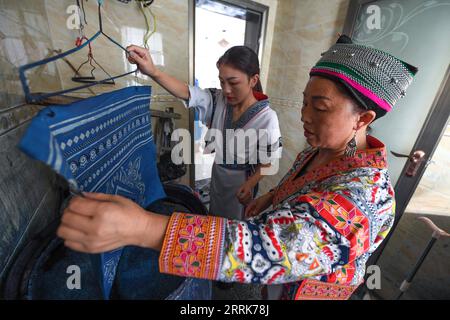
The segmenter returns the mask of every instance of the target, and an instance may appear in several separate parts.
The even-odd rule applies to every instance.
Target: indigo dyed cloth
[[[32,121],[20,143],[19,148],[31,157],[44,162],[67,179],[73,190],[122,195],[144,207],[165,196],[158,174],[156,164],[156,152],[151,129],[150,105],[151,87],[147,86],[129,87],[76,102],[69,105],[55,105],[42,110]],[[104,298],[108,300],[122,249],[101,254],[99,259],[93,259],[100,273]]]
[[[125,246],[118,265],[109,299],[115,300],[211,300],[212,290],[211,281],[192,278],[186,278],[160,273],[158,264],[159,252],[149,249],[132,246]],[[39,255],[30,272],[26,284],[25,298],[31,300],[99,300],[104,297],[92,265],[91,255],[74,251],[64,246],[63,241],[56,237]],[[152,203],[146,210],[164,215],[170,215],[174,212],[192,212],[183,205],[168,199],[161,199]],[[80,273],[79,281],[80,287],[73,289],[68,288],[67,282],[74,284],[73,277],[67,273],[68,268],[74,265],[78,266]]]

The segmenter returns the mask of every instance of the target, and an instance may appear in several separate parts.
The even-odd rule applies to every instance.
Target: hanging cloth
[[[165,197],[156,166],[156,150],[153,140],[150,111],[149,107],[151,94],[151,86],[125,88],[86,99],[67,105],[56,105],[45,108],[33,119],[19,145],[20,149],[31,157],[44,162],[68,181],[71,189],[75,191],[97,192],[124,196],[134,201],[144,208],[157,200]],[[103,292],[105,300],[109,298],[111,289],[122,250],[122,248],[96,256],[93,262],[98,264]]]

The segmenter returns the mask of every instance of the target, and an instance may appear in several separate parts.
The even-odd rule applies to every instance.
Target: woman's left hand
[[[57,231],[57,235],[65,240],[65,245],[74,250],[89,253],[99,253],[109,251],[127,245],[139,245],[144,246],[142,239],[142,235],[147,235],[145,241],[153,241],[149,238],[151,234],[147,229],[152,223],[151,216],[142,208],[130,200],[120,196],[95,193],[85,193],[85,197],[75,197],[71,200],[62,217],[60,226]]]
[[[253,198],[253,186],[247,181],[239,188],[236,195],[239,201],[242,205],[247,205]]]

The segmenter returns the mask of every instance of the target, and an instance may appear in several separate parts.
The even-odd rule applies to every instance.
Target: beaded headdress
[[[342,83],[363,108],[376,111],[378,118],[390,111],[399,99],[405,96],[406,90],[412,82],[413,78],[417,71],[416,67],[410,65],[383,51],[361,45],[354,44],[349,37],[343,35],[339,39],[329,50],[323,53],[321,58],[314,67],[310,70],[310,76],[321,76]]]

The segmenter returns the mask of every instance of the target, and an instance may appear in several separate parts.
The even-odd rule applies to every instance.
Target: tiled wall
[[[287,171],[292,164],[298,153],[305,148],[306,144],[300,119],[300,108],[303,90],[309,78],[308,72],[320,57],[320,53],[329,48],[337,40],[337,33],[342,32],[349,0],[283,0],[278,2],[277,14],[273,39],[269,73],[266,90],[271,100],[271,105],[278,115],[284,143],[283,153],[278,174],[264,178],[261,184],[261,191],[265,192],[276,184]]]
[[[0,0],[0,7],[0,110],[23,102],[23,92],[19,80],[19,76],[18,69],[21,65],[45,58],[50,53],[48,48],[52,49],[52,41],[49,27],[47,20],[45,1],[34,1],[30,0],[16,1]],[[58,72],[54,66],[50,66],[50,68],[37,68],[34,73],[29,75],[30,84],[37,90],[59,90],[61,86]],[[45,85],[40,86],[41,83]]]
[[[66,26],[71,14],[67,12],[69,6],[76,4],[71,0],[31,0],[15,1],[1,0],[0,45],[1,80],[3,93],[0,106],[5,107],[23,101],[15,95],[23,95],[21,86],[18,80],[18,66],[55,55],[54,49],[65,51],[74,47],[79,31],[70,29]],[[188,47],[188,1],[166,0],[156,2],[151,6],[157,20],[157,29],[149,44],[153,45],[156,39],[161,38],[162,52],[156,52],[164,57],[164,65],[159,68],[184,81],[188,81],[189,52]],[[104,32],[125,47],[133,43],[142,46],[142,36],[146,29],[146,21],[136,2],[125,4],[118,1],[106,0],[102,11]],[[188,113],[180,102],[170,96],[166,92],[147,77],[141,75],[137,78],[132,75],[117,80],[115,86],[101,85],[71,93],[71,95],[86,97],[136,84],[151,84],[153,88],[153,107],[163,109],[168,105],[183,115],[179,125],[188,129]],[[29,72],[30,86],[33,92],[47,92],[60,89],[66,89],[79,85],[70,80],[74,73],[65,61],[59,60],[46,66],[33,69]],[[125,52],[101,35],[91,44],[94,57],[109,74],[116,75],[133,70],[133,66],[126,61]],[[87,21],[84,32],[88,39],[98,31],[98,20],[97,1],[88,1],[84,3]],[[75,54],[67,56],[67,60],[76,68],[87,59],[87,47]],[[97,67],[94,74],[99,79],[107,76]],[[83,74],[89,74],[90,68],[86,66],[80,70]]]

